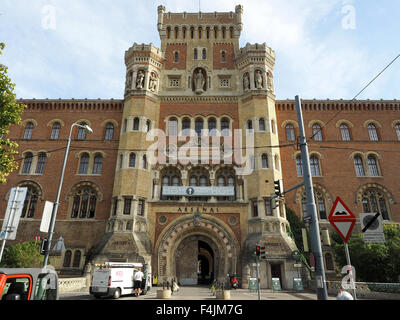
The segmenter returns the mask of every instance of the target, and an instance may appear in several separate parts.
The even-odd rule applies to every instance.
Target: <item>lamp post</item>
[[[62,186],[66,165],[70,146],[73,126],[77,126],[84,129],[88,133],[93,133],[93,130],[87,125],[82,125],[74,122],[71,126],[70,130],[67,144],[64,157],[62,169],[59,184],[56,198],[56,202],[54,203],[48,233],[48,239],[47,244],[45,250],[45,255],[43,265],[44,269],[47,265],[50,251],[52,236],[53,238],[54,228],[59,202]]]

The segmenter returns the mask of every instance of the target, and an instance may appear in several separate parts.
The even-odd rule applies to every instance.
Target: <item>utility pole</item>
[[[307,201],[307,210],[306,214],[303,218],[304,221],[310,225],[310,233],[311,251],[313,252],[315,259],[315,271],[317,295],[317,300],[328,300],[325,273],[322,252],[319,227],[314,195],[311,172],[310,168],[308,148],[304,128],[303,118],[300,99],[299,96],[295,96],[297,115],[300,133],[300,145],[302,161],[304,181]]]

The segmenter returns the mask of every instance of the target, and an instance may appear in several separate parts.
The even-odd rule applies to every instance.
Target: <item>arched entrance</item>
[[[186,238],[180,243],[175,252],[175,265],[176,269],[175,271],[176,277],[182,285],[210,284],[214,278],[216,272],[215,267],[218,266],[218,259],[214,260],[214,257],[219,257],[219,250],[217,245],[210,239],[201,235],[193,235]]]
[[[240,251],[238,242],[232,232],[218,220],[210,217],[202,216],[195,221],[190,215],[179,219],[170,226],[162,236],[159,242],[158,249],[158,277],[161,281],[165,281],[175,278],[183,285],[188,285],[207,284],[214,279],[222,280],[226,278],[227,273],[236,273],[237,253]]]

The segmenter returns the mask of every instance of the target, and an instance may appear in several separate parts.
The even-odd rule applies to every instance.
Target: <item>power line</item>
[[[399,54],[380,72],[365,86],[349,101],[352,101],[354,100],[363,92],[377,79],[397,60],[400,56],[400,54]],[[343,111],[343,109],[341,109],[332,117],[318,130],[308,139],[307,138],[307,142],[314,138],[314,136],[321,132],[324,127],[325,127]]]

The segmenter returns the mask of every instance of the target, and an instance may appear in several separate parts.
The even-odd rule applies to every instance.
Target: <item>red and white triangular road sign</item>
[[[356,222],[356,218],[349,208],[348,208],[340,198],[341,197],[337,197],[329,215],[328,219],[329,221],[339,234],[343,240],[343,241],[347,243]]]
[[[356,218],[349,208],[348,208],[340,198],[341,197],[337,197],[329,215],[328,220],[355,220]]]
[[[348,221],[342,220],[344,221],[331,220],[330,222],[339,234],[343,241],[347,243],[349,239],[353,229],[356,222],[356,220],[346,220]]]

